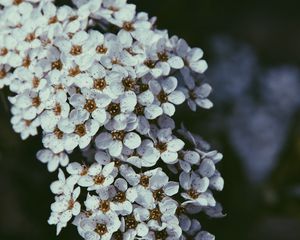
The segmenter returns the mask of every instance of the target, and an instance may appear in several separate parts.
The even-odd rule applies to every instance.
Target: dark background
[[[210,53],[210,38],[216,34],[226,34],[239,41],[246,42],[254,48],[262,66],[270,67],[280,64],[293,64],[299,67],[300,59],[300,28],[299,1],[222,0],[138,0],[132,1],[138,5],[138,9],[146,11],[152,16],[157,16],[159,28],[170,30],[170,35],[175,34],[185,39],[193,46],[198,46],[204,49],[208,63],[213,59]],[[225,188],[223,192],[217,194],[217,199],[223,204],[224,212],[228,215],[223,219],[211,219],[203,218],[202,224],[205,229],[215,234],[218,240],[258,240],[262,239],[275,240],[300,240],[300,198],[292,197],[285,192],[291,186],[300,185],[300,115],[298,111],[293,120],[289,130],[289,136],[280,155],[279,163],[268,178],[262,183],[255,185],[249,183],[244,175],[239,158],[229,143],[225,134],[211,133],[209,131],[197,132],[210,142],[215,143],[214,147],[224,153],[225,158],[219,166],[225,180]],[[63,230],[59,237],[55,237],[55,228],[46,224],[50,211],[49,206],[53,199],[48,185],[56,178],[56,173],[52,174],[48,173],[45,166],[35,159],[36,152],[41,148],[40,137],[34,137],[27,141],[23,142],[18,135],[14,133],[9,122],[10,118],[5,93],[2,91],[0,106],[0,185],[1,192],[0,199],[0,239],[6,240],[15,239],[80,239],[75,228],[71,226]],[[190,114],[188,119],[184,118],[190,128],[201,129],[201,124],[209,115],[215,113],[213,108],[211,111],[200,111]],[[177,116],[178,120],[182,120],[184,116]]]

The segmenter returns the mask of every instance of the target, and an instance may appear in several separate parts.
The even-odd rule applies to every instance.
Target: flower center
[[[35,76],[34,78],[33,76],[32,83],[33,88],[37,88],[39,86],[40,82],[39,78],[38,78]]]
[[[119,229],[118,231],[114,233],[112,237],[114,237],[111,239],[116,240],[123,240],[123,235],[121,231]]]
[[[114,131],[110,134],[112,134],[112,139],[115,140],[123,141],[123,140],[125,136],[125,131]]]
[[[127,215],[129,216],[125,216],[125,223],[126,229],[134,229],[136,228],[138,224],[134,216],[132,215]]]
[[[144,115],[144,106],[143,106],[139,104],[138,103],[135,107],[134,112],[136,115],[141,115],[139,116]]]
[[[104,183],[105,179],[106,178],[102,175],[96,175],[93,180],[95,181],[93,182],[97,185],[102,185]]]
[[[0,56],[4,56],[8,53],[8,49],[6,48],[2,48],[0,51]]]
[[[167,239],[168,235],[167,231],[166,230],[165,228],[164,230],[160,231],[156,231],[155,234],[156,240],[163,240]]]
[[[123,78],[122,82],[125,89],[125,91],[134,90],[135,84],[135,80],[134,80],[130,77],[128,77],[124,79]]]
[[[99,205],[99,209],[103,212],[105,213],[109,211],[110,209],[110,202],[107,200],[101,200],[100,204]]]
[[[13,3],[14,5],[18,5],[22,3],[24,1],[22,0],[14,0]]]
[[[141,175],[140,181],[140,185],[141,185],[146,188],[147,187],[149,186],[149,176],[143,175],[142,177]]]
[[[56,69],[60,71],[61,69],[62,71],[62,66],[63,66],[61,61],[59,60],[52,62],[51,67],[52,65],[52,69]]]
[[[85,165],[83,165],[82,172],[81,170],[80,176],[85,176],[88,172],[88,167]]]
[[[158,99],[161,103],[165,103],[168,102],[168,95],[163,91],[161,91],[158,95],[157,97]]]
[[[4,68],[3,67],[0,71],[0,79],[1,79],[5,78],[7,74]]]
[[[167,143],[159,142],[156,144],[156,148],[162,153],[166,151],[167,149]]]
[[[80,125],[76,125],[74,133],[80,136],[81,137],[83,137],[86,133],[86,128],[84,124],[78,124]]]
[[[113,117],[117,115],[121,112],[120,105],[121,104],[115,103],[110,103],[107,108],[108,113],[110,113]]]
[[[147,60],[145,60],[144,63],[148,68],[153,69],[155,66],[156,64],[157,63],[149,59]]]
[[[40,98],[39,97],[38,95],[36,98],[35,96],[32,100],[32,106],[36,107],[40,106],[41,102]]]
[[[69,76],[74,77],[80,73],[81,72],[79,66],[78,65],[73,68],[69,69]]]
[[[155,190],[153,193],[153,196],[155,200],[160,202],[161,201],[162,201],[165,196],[163,189],[157,189],[159,190]]]
[[[70,51],[70,54],[76,56],[81,54],[82,52],[82,46],[78,45],[73,45]]]
[[[56,23],[58,20],[57,16],[52,16],[54,17],[49,18],[48,23],[50,25]]]
[[[150,219],[156,220],[157,221],[161,219],[162,214],[158,208],[153,208],[155,209],[150,210]]]
[[[97,106],[95,100],[93,99],[89,99],[88,101],[87,99],[85,106],[84,104],[84,109],[85,109],[90,113],[91,113],[96,110]]]
[[[102,90],[106,88],[105,87],[107,86],[107,84],[104,78],[100,79],[95,79],[94,82],[94,88],[98,90]]]
[[[102,236],[103,235],[107,233],[108,231],[107,226],[104,224],[97,224],[96,227],[95,232]]]
[[[30,66],[31,62],[30,58],[31,57],[27,56],[23,59],[22,65],[24,66],[22,67],[28,68]]]
[[[123,27],[123,29],[129,32],[136,30],[135,29],[132,22],[124,22]]]
[[[61,114],[62,109],[60,104],[58,103],[57,102],[53,110],[55,115],[58,116]]]
[[[32,42],[36,37],[34,33],[31,33],[27,35],[25,39],[26,42]]]
[[[188,192],[188,194],[191,198],[196,199],[198,198],[200,194],[195,190],[194,189],[190,189]]]
[[[102,44],[102,45],[97,46],[96,48],[96,52],[100,54],[105,54],[106,53],[108,49]]]
[[[124,192],[120,191],[118,192],[117,193],[115,197],[114,196],[114,201],[116,201],[120,203],[122,203],[126,201],[126,194]]]
[[[159,52],[161,53],[157,53],[157,55],[160,61],[164,62],[168,61],[169,58],[166,52]]]
[[[68,210],[69,210],[73,209],[75,202],[73,199],[70,199],[68,203]]]
[[[53,132],[55,136],[59,139],[62,139],[64,134],[57,126],[54,130],[54,132]]]

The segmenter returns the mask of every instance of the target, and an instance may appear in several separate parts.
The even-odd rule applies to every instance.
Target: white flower
[[[181,196],[186,199],[185,204],[191,203],[202,206],[215,206],[216,203],[212,196],[209,192],[207,192],[209,185],[209,179],[206,177],[201,178],[200,176],[193,172],[189,173],[182,172],[179,178],[181,187],[187,192],[185,192],[181,193]]]
[[[170,116],[173,116],[175,112],[175,106],[172,104],[178,105],[184,102],[185,98],[184,94],[181,91],[175,90],[177,86],[177,79],[174,77],[169,77],[165,79],[163,79],[159,82],[155,80],[153,80],[149,82],[149,86],[151,90],[156,97],[156,101],[158,105],[160,105],[163,110],[164,113]]]
[[[107,164],[103,168],[101,164],[97,163],[92,164],[90,167],[86,168],[83,166],[77,163],[70,163],[67,169],[68,173],[72,174],[73,175],[81,176],[78,181],[78,185],[83,187],[87,187],[88,191],[98,190],[105,187],[109,186],[114,181],[114,177],[111,174],[114,168],[114,162]]]
[[[140,168],[143,167],[151,167],[155,165],[158,160],[160,156],[160,152],[154,147],[154,143],[150,140],[148,139],[144,139],[146,140],[143,140],[140,146],[135,150],[129,149],[125,147],[123,150],[123,154],[125,154],[125,158],[124,161],[129,163],[135,166]]]
[[[184,142],[180,139],[176,138],[172,135],[172,131],[169,127],[164,129],[160,129],[157,133],[157,139],[155,145],[155,147],[159,150],[161,154],[161,158],[165,163],[169,164],[173,164],[177,162],[178,160],[178,154],[177,152],[181,150],[184,146]]]
[[[47,149],[43,149],[43,150],[38,151],[37,156],[38,160],[39,160],[44,163],[47,163],[48,171],[51,172],[55,171],[59,166],[60,164],[62,167],[66,167],[67,166],[69,162],[69,158],[67,154],[64,152],[63,152],[56,154],[51,151],[52,150]]]
[[[211,86],[209,84],[205,83],[201,84],[198,86],[196,85],[195,81],[187,69],[183,69],[182,72],[184,81],[187,88],[180,88],[184,93],[187,100],[188,105],[192,111],[196,111],[196,106],[201,107],[207,109],[213,107],[213,103],[208,99],[207,98],[210,94],[212,90]]]
[[[105,150],[106,149],[108,149],[110,155],[114,157],[118,157],[121,153],[123,148],[123,145],[129,148],[130,149],[135,149],[139,147],[141,143],[141,139],[139,135],[138,134],[134,132],[130,132],[126,133],[126,132],[122,130],[120,131],[114,131],[110,133],[108,132],[103,132],[98,135],[95,140],[97,148]]]
[[[195,72],[199,73],[203,73],[205,72],[207,68],[207,64],[205,60],[201,59],[203,57],[203,53],[202,49],[198,48],[193,48],[191,49],[188,45],[185,40],[181,39],[177,42],[176,51],[176,53],[181,57],[183,58],[186,64],[189,68]]]
[[[83,219],[79,224],[80,227],[82,232],[81,234],[85,239],[92,240],[107,240],[111,239],[112,234],[118,230],[121,224],[119,219],[115,212],[111,212],[107,214],[98,214],[87,219]]]

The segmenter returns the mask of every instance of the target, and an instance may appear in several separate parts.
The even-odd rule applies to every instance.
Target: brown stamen
[[[160,231],[155,231],[155,239],[158,240],[166,240],[168,236],[168,234],[165,228],[164,230]]]
[[[36,107],[40,106],[41,102],[40,98],[39,97],[38,95],[36,98],[35,96],[32,100],[32,106]]]
[[[64,134],[58,127],[56,127],[53,133],[54,133],[54,134],[58,139],[62,139]]]
[[[27,35],[25,39],[26,42],[32,42],[36,37],[34,33],[31,33]]]
[[[145,60],[144,63],[148,68],[153,69],[155,66],[156,64],[157,63],[149,59],[147,60]]]
[[[125,136],[125,131],[114,131],[110,134],[112,134],[112,139],[115,140],[123,141],[123,140]]]
[[[140,185],[141,185],[146,188],[149,186],[149,178],[150,180],[149,176],[143,175],[142,177],[141,175],[140,181]]]
[[[157,55],[160,61],[165,62],[167,62],[169,58],[166,52],[160,52],[162,53],[157,53]]]
[[[96,103],[94,99],[89,99],[88,101],[87,99],[85,106],[84,104],[84,109],[85,109],[90,113],[94,112],[97,108],[97,107]]]
[[[26,56],[23,60],[23,64],[22,62],[23,67],[28,68],[30,66],[31,62],[31,60],[29,56]]]
[[[105,179],[106,178],[102,175],[98,175],[93,178],[95,184],[98,185],[102,185],[104,183]]]
[[[122,82],[123,85],[125,89],[125,91],[134,90],[135,84],[136,83],[135,80],[130,77],[127,77],[123,79]]]
[[[113,117],[117,115],[121,112],[120,105],[121,104],[115,103],[110,103],[107,108],[107,112],[111,114],[112,117],[113,115]]]
[[[127,215],[129,216],[125,216],[125,223],[126,229],[134,229],[136,228],[138,224],[134,216],[132,215]]]
[[[70,51],[70,54],[76,56],[81,54],[82,52],[82,46],[78,45],[73,45]]]
[[[107,226],[104,224],[97,224],[96,227],[95,232],[102,236],[103,235],[107,233],[108,231]]]
[[[161,201],[162,201],[165,196],[163,189],[159,189],[154,191],[153,192],[153,196],[155,200],[160,202]]]
[[[55,115],[58,116],[61,114],[62,109],[60,104],[58,103],[57,102],[53,110]]]
[[[107,84],[104,78],[100,79],[95,79],[94,82],[94,88],[98,90],[104,90],[107,85]]]
[[[81,137],[83,137],[86,133],[86,128],[84,124],[78,124],[80,125],[76,125],[74,133],[80,136]]]
[[[163,91],[161,91],[158,95],[157,97],[158,99],[161,103],[165,103],[168,102],[168,95]]]
[[[156,220],[157,221],[161,219],[162,214],[158,208],[153,208],[155,209],[150,210],[150,219]]]
[[[156,148],[162,153],[166,151],[167,149],[167,143],[159,142],[156,144]]]
[[[190,189],[188,192],[188,194],[191,198],[196,199],[198,198],[200,194],[195,190],[194,189]]]
[[[33,88],[38,88],[38,87],[40,83],[40,79],[35,76],[34,78],[33,76],[32,83]]]
[[[80,69],[78,65],[73,68],[69,69],[69,76],[74,77],[79,74],[80,74],[81,70],[80,72]]]
[[[2,79],[6,77],[7,73],[3,67],[0,71],[0,79]]]
[[[6,48],[1,48],[0,52],[0,56],[3,56],[7,55],[8,51],[8,49]]]
[[[109,211],[110,209],[110,202],[107,200],[101,200],[100,204],[99,205],[99,209],[103,212],[105,213]]]
[[[52,16],[54,17],[49,18],[48,23],[48,25],[54,24],[54,23],[58,22],[58,20],[57,16]]]
[[[123,29],[129,32],[131,32],[135,30],[135,29],[132,22],[124,22],[123,27]]]
[[[100,54],[105,54],[106,53],[108,49],[102,44],[103,45],[98,45],[96,48],[96,52]]]
[[[61,70],[62,70],[63,65],[61,61],[59,60],[52,62],[51,67],[52,65],[52,69],[56,69],[60,71]]]
[[[120,203],[122,203],[126,201],[126,194],[123,192],[119,191],[119,193],[118,191],[115,197],[114,196],[114,201],[116,201]]]

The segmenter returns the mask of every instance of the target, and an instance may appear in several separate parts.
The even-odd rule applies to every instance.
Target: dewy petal
[[[164,92],[168,94],[172,92],[176,89],[177,85],[177,79],[174,77],[169,77],[167,78],[162,80],[161,85],[164,91]]]
[[[190,50],[187,56],[187,61],[190,62],[195,62],[199,60],[203,57],[203,50],[199,48],[194,48]]]
[[[147,224],[143,223],[139,223],[137,227],[136,226],[137,235],[143,237],[147,235],[149,230]]]
[[[174,105],[172,103],[166,102],[168,103],[163,103],[161,107],[162,107],[164,113],[169,116],[173,116],[175,114],[175,110],[176,110]]]
[[[214,174],[216,169],[215,166],[215,165],[212,160],[208,159],[204,159],[201,163],[199,168],[199,172],[201,175],[209,178],[210,177]]]
[[[199,98],[195,100],[196,104],[200,107],[204,108],[205,109],[209,109],[213,107],[213,103],[208,99],[199,99]]]
[[[167,143],[168,149],[169,150],[175,152],[179,151],[180,150],[184,147],[185,143],[180,139],[175,139],[171,140],[171,141]]]
[[[162,160],[166,163],[168,164],[172,164],[176,163],[178,159],[178,155],[177,152],[166,151],[162,153],[161,156]]]
[[[196,191],[202,193],[206,191],[209,185],[209,179],[206,177],[202,178],[199,177],[195,178],[192,182],[192,188],[196,190],[198,190]]]
[[[79,179],[78,184],[78,185],[84,187],[88,187],[94,185],[94,182],[92,177],[88,176],[83,176]]]
[[[209,84],[205,83],[206,84],[202,84],[199,88],[198,86],[194,91],[196,95],[202,98],[207,98],[211,92],[212,91],[212,87]]]
[[[112,141],[110,146],[109,147],[109,153],[112,157],[116,157],[120,156],[122,151],[123,145],[121,141],[115,140],[113,141]]]
[[[144,109],[144,113],[146,118],[151,120],[155,119],[159,116],[163,114],[163,111],[161,107],[157,105],[153,104],[149,106],[148,106]]]
[[[95,155],[95,159],[99,164],[104,165],[108,164],[110,161],[110,157],[106,152],[102,151],[97,151]]]
[[[176,195],[174,194],[178,193],[179,188],[179,184],[176,182],[168,182],[164,187],[164,193],[165,191],[166,195],[171,196]]]
[[[183,92],[179,91],[175,91],[173,92],[168,96],[168,100],[172,103],[178,105],[184,102],[185,100],[185,96]]]
[[[119,178],[117,179],[116,179],[114,184],[120,191],[125,192],[127,190],[128,186],[127,182],[123,178]]]
[[[102,149],[106,149],[110,147],[113,141],[112,136],[111,134],[106,132],[103,132],[101,133],[97,136],[95,141],[97,148]]]
[[[208,66],[206,61],[204,60],[198,60],[200,61],[190,63],[189,65],[191,69],[197,73],[201,73],[201,74],[205,72],[207,70]]]
[[[138,134],[133,132],[128,132],[130,133],[127,133],[123,141],[125,146],[129,148],[130,149],[135,149],[140,146],[141,143],[141,139],[139,135]]]
[[[88,172],[88,174],[92,176],[95,176],[101,173],[102,167],[102,165],[98,163],[94,163],[89,167]]]
[[[114,162],[112,162],[104,166],[103,170],[102,171],[103,176],[106,177],[110,174],[111,174],[114,168]]]
[[[173,68],[176,69],[180,69],[184,67],[184,63],[182,59],[180,57],[176,56],[172,57],[168,60],[169,65]]]
[[[80,174],[83,169],[82,165],[77,162],[74,162],[70,163],[67,167],[67,172],[70,174]]]

